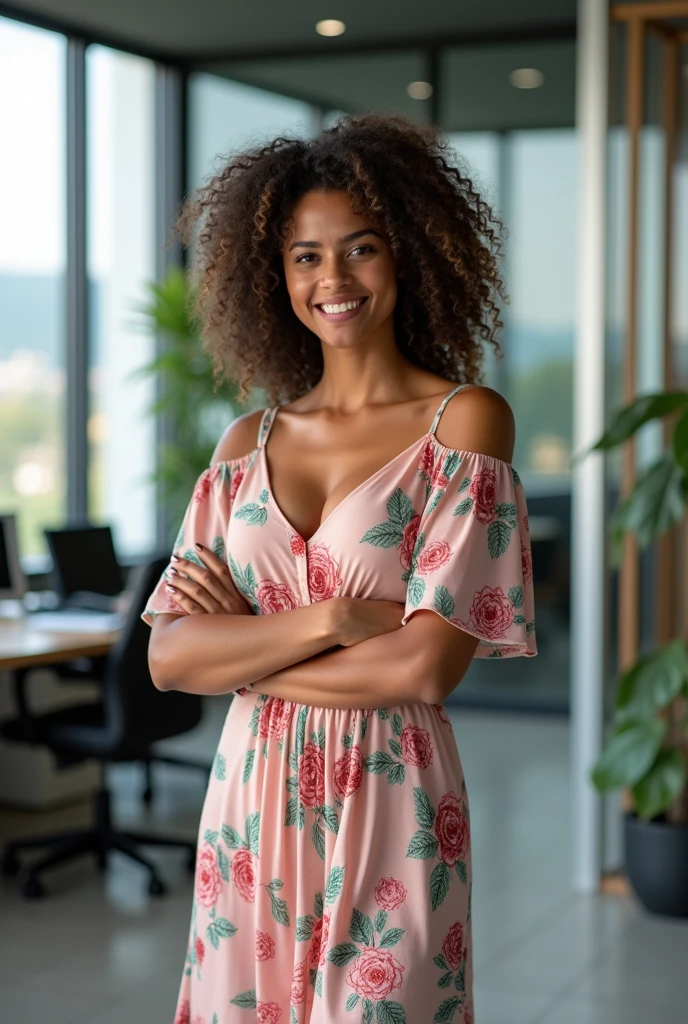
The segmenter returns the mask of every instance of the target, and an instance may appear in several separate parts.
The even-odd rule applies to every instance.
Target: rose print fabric
[[[242,686],[230,706],[217,749],[200,820],[196,874],[189,937],[174,1024],[345,1024],[415,1024],[426,1021],[474,1024],[472,980],[470,812],[463,771],[454,735],[443,705],[408,704],[372,709],[330,709],[267,697]],[[445,404],[461,385],[444,398],[428,433],[352,491],[305,541],[284,517],[272,493],[265,446],[278,406],[264,411],[256,448],[243,457],[209,467],[198,479],[173,551],[193,559],[197,540],[219,554],[255,614],[271,614],[338,595],[405,601],[404,623],[423,607],[481,639],[475,656],[495,658],[536,655],[531,561],[526,502],[516,469],[501,460],[440,445],[434,433]],[[166,569],[142,616],[150,624],[159,612],[178,611],[165,590]]]

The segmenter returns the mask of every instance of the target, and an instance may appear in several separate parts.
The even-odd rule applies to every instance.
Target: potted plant
[[[642,904],[651,912],[688,918],[688,654],[684,637],[676,637],[663,647],[645,652],[617,680],[612,727],[601,755],[590,776],[599,792],[626,786],[632,807],[624,815],[626,869],[631,885]],[[674,417],[670,442],[661,456],[640,475],[631,493],[619,504],[612,519],[612,562],[619,565],[623,534],[632,531],[643,549],[683,519],[688,499],[688,391],[646,394],[618,410],[608,430],[590,450],[609,450],[624,443],[649,421]]]
[[[144,317],[131,326],[165,337],[166,345],[148,364],[138,368],[129,376],[133,379],[153,375],[161,379],[160,393],[147,411],[152,415],[165,417],[170,426],[170,439],[159,446],[156,468],[150,478],[161,486],[161,496],[169,511],[168,519],[170,531],[180,521],[198,476],[209,464],[215,446],[223,430],[237,416],[237,410],[244,411],[257,407],[263,399],[256,388],[245,402],[240,402],[238,385],[231,381],[224,386],[224,393],[218,394],[219,381],[215,381],[211,359],[204,351],[200,324],[193,314],[193,290],[182,269],[173,266],[163,281],[148,283],[149,300],[133,308]]]

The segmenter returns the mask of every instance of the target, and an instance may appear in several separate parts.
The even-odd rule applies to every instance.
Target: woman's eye
[[[299,263],[303,261],[305,257],[309,256],[313,256],[316,254],[312,253],[304,253],[295,260],[295,263]]]
[[[356,247],[352,252],[361,251],[367,251],[371,252],[374,251],[374,247],[372,245],[364,244]]]

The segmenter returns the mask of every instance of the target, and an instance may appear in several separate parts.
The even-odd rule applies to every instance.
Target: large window
[[[135,325],[141,318],[134,308],[148,297],[147,284],[155,280],[155,178],[154,133],[155,71],[152,61],[93,45],[87,49],[87,204],[91,358],[89,372],[89,516],[92,521],[112,524],[119,555],[137,555],[155,546],[155,490],[150,480],[155,458],[155,423],[147,411],[153,399],[153,380],[130,380],[131,373],[154,356],[155,339]]]
[[[45,553],[43,525],[61,520],[66,507],[64,402],[65,396],[64,281],[66,257],[65,212],[65,38],[0,17],[0,131],[3,155],[0,166],[0,437],[0,510],[17,514],[21,555],[26,559]]]

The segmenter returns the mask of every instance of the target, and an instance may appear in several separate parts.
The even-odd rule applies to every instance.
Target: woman
[[[512,459],[515,426],[509,405],[496,392],[479,384],[482,338],[496,347],[499,243],[492,215],[434,133],[401,117],[345,117],[313,140],[277,138],[272,144],[235,157],[185,205],[178,227],[187,243],[197,223],[198,308],[217,367],[264,386],[276,404],[240,417],[228,427],[194,490],[172,556],[143,616],[152,626],[150,665],[156,687],[208,694],[235,692],[218,747],[202,813],[190,934],[177,1010],[176,1024],[233,1024],[243,1021],[294,1024],[473,1022],[469,806],[457,745],[443,703],[476,657],[535,656],[533,592],[526,501]]]

